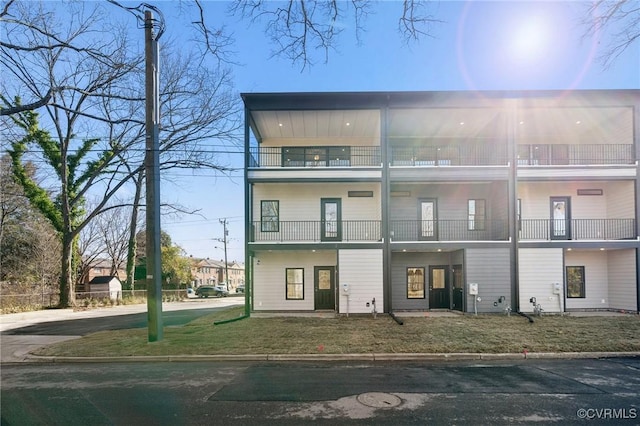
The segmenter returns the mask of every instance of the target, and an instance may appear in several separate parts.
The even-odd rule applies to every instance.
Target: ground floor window
[[[567,298],[585,298],[585,266],[566,266],[567,286]]]
[[[304,268],[286,268],[286,300],[304,300]]]
[[[425,298],[425,267],[408,267],[407,270],[407,298],[412,299],[421,298]]]

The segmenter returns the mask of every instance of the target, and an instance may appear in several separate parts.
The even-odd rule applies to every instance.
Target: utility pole
[[[220,223],[223,224],[223,232],[224,253],[225,271],[225,276],[226,290],[229,291],[229,277],[228,273],[227,250],[227,238],[228,234],[227,227],[227,220],[226,218],[224,219],[220,219]]]
[[[153,13],[147,9],[145,13],[145,70],[146,110],[146,151],[145,155],[146,191],[146,269],[148,320],[148,341],[153,342],[163,340],[162,303],[162,284],[160,234],[160,190],[159,157],[159,73],[158,65],[159,49],[157,40],[162,32],[154,39],[154,22]]]

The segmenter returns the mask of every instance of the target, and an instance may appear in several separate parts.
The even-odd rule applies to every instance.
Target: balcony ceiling
[[[605,140],[611,143],[631,143],[633,139],[633,123],[631,107],[591,107],[551,108],[521,108],[516,115],[516,133],[519,139],[544,140],[550,138],[556,141],[565,136],[584,141]],[[380,111],[375,109],[360,110],[253,111],[253,117],[262,140],[277,139],[376,139],[380,138],[381,120]],[[503,138],[507,136],[509,111],[490,108],[424,108],[420,109],[392,109],[389,116],[389,134],[391,138],[403,139],[446,138]]]
[[[259,111],[252,113],[262,139],[299,139],[308,138],[312,139],[335,138],[356,138],[371,138],[380,139],[380,112],[374,109],[369,110],[330,110],[316,111],[312,110],[296,111]]]

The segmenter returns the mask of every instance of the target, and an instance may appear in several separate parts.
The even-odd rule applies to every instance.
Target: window
[[[279,201],[275,200],[262,200],[261,203],[261,232],[279,232]]]
[[[567,298],[585,298],[585,266],[566,266],[567,286]]]
[[[407,299],[425,299],[425,268],[421,267],[408,267],[407,270]]]
[[[304,268],[286,268],[286,300],[304,300]]]
[[[485,230],[486,214],[486,204],[485,200],[481,199],[469,199],[468,202],[468,230]]]

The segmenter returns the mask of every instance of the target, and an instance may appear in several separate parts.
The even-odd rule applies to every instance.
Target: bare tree
[[[265,21],[265,32],[275,47],[271,55],[287,57],[294,64],[300,65],[303,69],[314,64],[313,56],[316,49],[323,52],[325,63],[329,58],[329,52],[337,48],[340,37],[346,27],[352,27],[357,41],[360,44],[362,32],[366,29],[365,19],[375,11],[375,2],[364,0],[335,1],[293,0],[281,2],[274,2],[266,0],[242,0],[233,2],[229,9],[231,14],[238,15],[254,24]],[[402,8],[399,12],[398,29],[405,41],[415,41],[424,36],[430,36],[433,25],[440,22],[430,11],[432,1],[405,0],[396,3]]]
[[[611,66],[622,53],[635,44],[640,43],[640,3],[636,0],[597,0],[587,3],[582,24],[585,29],[584,36],[595,36],[604,40],[603,49],[597,58],[605,68]]]
[[[4,84],[2,97],[6,105],[20,105],[19,95],[8,96],[9,87],[15,94],[30,93],[41,97],[52,87],[64,89],[53,93],[51,101],[43,106],[44,120],[28,110],[9,116],[14,128],[23,129],[20,137],[13,138],[10,151],[15,172],[32,204],[43,212],[62,236],[61,306],[73,305],[75,301],[72,260],[78,235],[96,216],[113,207],[110,203],[143,169],[144,147],[144,131],[143,54],[132,50],[125,30],[97,4],[73,3],[68,12],[72,18],[60,23],[53,11],[46,11],[41,3],[38,8],[24,7],[23,3],[15,3],[10,27],[0,52],[0,62],[12,67],[11,85]],[[211,138],[227,141],[234,138],[239,121],[239,99],[231,91],[228,72],[223,69],[209,70],[198,65],[193,56],[180,53],[166,58],[168,72],[163,75],[161,94],[163,125],[161,136],[161,164],[162,169],[173,168],[222,167],[215,165],[215,153],[205,146]],[[24,162],[32,157],[51,168],[59,188],[51,195],[24,173]],[[27,45],[49,46],[48,49],[27,50],[9,47]],[[84,202],[87,196],[95,197],[97,202],[88,209]],[[91,46],[91,54],[75,46]]]

